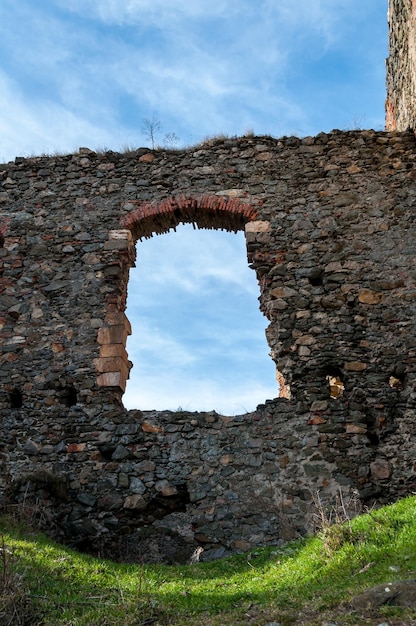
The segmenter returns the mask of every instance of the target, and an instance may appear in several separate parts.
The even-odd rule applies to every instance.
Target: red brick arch
[[[98,342],[100,346],[99,358],[95,360],[97,374],[97,382],[100,387],[118,388],[124,392],[131,365],[128,360],[126,349],[127,335],[131,334],[131,328],[124,312],[126,304],[129,269],[134,266],[135,256],[135,241],[155,235],[165,233],[182,223],[190,223],[200,228],[221,229],[233,232],[244,230],[246,224],[257,219],[259,202],[249,202],[241,190],[232,190],[227,194],[216,195],[212,194],[186,196],[182,195],[153,202],[144,202],[131,200],[124,203],[123,208],[126,213],[121,222],[122,230],[113,230],[109,232],[109,240],[105,246],[106,253],[111,256],[107,261],[112,270],[111,276],[118,276],[114,283],[114,291],[107,294],[108,312],[105,318],[105,323],[98,331]]]
[[[238,197],[227,195],[206,194],[191,196],[183,195],[169,198],[156,202],[129,201],[123,207],[130,212],[122,220],[122,227],[130,229],[135,239],[149,238],[155,234],[161,234],[175,228],[181,223],[191,223],[199,228],[216,229],[221,229],[233,232],[243,230],[246,223],[257,218],[258,210],[256,205]]]

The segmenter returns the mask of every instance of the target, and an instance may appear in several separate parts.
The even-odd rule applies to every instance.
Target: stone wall
[[[387,502],[415,490],[415,408],[416,347],[415,328],[415,244],[416,158],[413,132],[335,131],[313,137],[251,137],[217,140],[189,150],[97,154],[87,149],[64,157],[19,158],[0,167],[0,420],[0,485],[4,505],[30,509],[44,528],[65,542],[113,557],[182,560],[200,546],[208,559],[259,544],[275,543],[308,532],[313,525],[313,498],[318,492],[323,500],[354,494],[362,502]],[[125,313],[129,269],[135,262],[136,240],[169,230],[184,221],[206,228],[245,229],[248,259],[259,280],[261,309],[270,322],[267,336],[284,396],[261,404],[254,413],[232,417],[209,413],[125,411],[121,400],[130,366],[125,347],[131,329]]]
[[[387,89],[386,112],[386,130],[405,130],[416,127],[416,0],[389,0],[389,57],[387,61]]]

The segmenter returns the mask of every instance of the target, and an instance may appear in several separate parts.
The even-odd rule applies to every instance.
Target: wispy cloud
[[[214,3],[207,4],[206,0],[125,0],[122,4],[117,0],[102,0],[98,3],[93,0],[58,0],[57,4],[64,8],[74,11],[80,14],[98,18],[105,22],[120,25],[125,24],[140,23],[144,20],[160,27],[174,28],[179,24],[183,24],[184,20],[190,20],[216,16],[220,16],[239,13],[241,8],[240,0],[218,0]]]
[[[228,289],[236,287],[247,293],[258,296],[258,288],[255,273],[248,268],[244,235],[206,230],[193,230],[191,225],[180,225],[173,237],[173,231],[169,234],[157,236],[137,244],[137,269],[131,272],[131,291],[146,283],[146,288],[160,291],[163,284],[167,289],[171,286],[184,291],[193,292],[209,291],[211,283],[222,284]],[[157,259],[157,269],[155,269],[155,259]]]
[[[0,117],[0,159],[6,161],[18,156],[27,156],[35,154],[52,153],[63,148],[70,152],[77,150],[79,146],[87,144],[95,146],[111,145],[113,135],[105,129],[86,120],[53,101],[33,99],[30,103],[14,82],[0,70],[0,106],[2,113]]]
[[[191,354],[188,347],[170,335],[163,332],[153,323],[151,319],[144,317],[137,317],[134,323],[134,331],[135,335],[132,340],[128,339],[128,347],[130,358],[137,359],[138,367],[142,364],[147,372],[152,371],[152,364],[156,355],[157,365],[158,371],[163,370],[169,370],[173,367],[187,367],[196,360],[195,356]]]

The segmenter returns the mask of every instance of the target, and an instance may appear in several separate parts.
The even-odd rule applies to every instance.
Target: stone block
[[[128,332],[124,324],[122,325],[118,325],[103,327],[98,329],[97,340],[99,344],[121,344],[125,345],[127,340]]]
[[[349,423],[347,424],[346,425],[346,433],[349,434],[363,434],[363,435],[367,434],[367,428],[363,426],[360,426],[356,424]]]
[[[121,372],[108,372],[100,374],[97,378],[97,383],[99,387],[119,387],[124,392],[127,378],[123,376]]]
[[[127,363],[128,357],[124,344],[103,344],[100,348],[100,358],[121,357],[125,363],[126,361]]]
[[[384,296],[380,293],[375,292],[369,289],[363,289],[359,291],[358,298],[361,303],[371,305],[376,305],[380,303]]]
[[[177,488],[166,480],[165,479],[163,480],[157,481],[155,485],[155,490],[163,496],[167,497],[175,495],[179,494],[178,493]]]
[[[231,188],[229,189],[224,189],[220,191],[216,192],[216,195],[221,196],[226,196],[230,198],[237,198],[244,197],[246,194],[245,190],[241,188]]]
[[[144,163],[151,163],[155,160],[155,156],[151,153],[146,153],[139,157],[139,162]]]
[[[104,246],[104,250],[106,251],[119,250],[125,250],[129,248],[129,242],[125,240],[121,239],[115,239],[117,240],[112,240],[105,242]]]
[[[143,421],[141,425],[143,432],[150,433],[159,433],[163,431],[162,427],[156,424],[154,424],[148,421]]]
[[[328,401],[324,401],[318,400],[320,401],[314,401],[311,406],[311,412],[319,412],[326,411],[328,408]]]
[[[317,425],[326,424],[327,422],[327,420],[322,417],[318,415],[315,415],[308,419],[308,425]]]
[[[259,233],[270,232],[271,228],[270,222],[268,221],[255,220],[250,222],[246,223],[245,228],[245,232],[248,233]]]
[[[377,459],[370,464],[371,475],[373,479],[378,480],[385,480],[389,479],[391,472],[389,462],[385,459]]]
[[[367,369],[368,365],[365,363],[357,361],[352,361],[350,362],[345,362],[344,365],[344,369],[348,371],[357,372],[361,372]]]
[[[82,452],[84,451],[86,447],[86,443],[69,443],[67,447],[67,452],[70,453],[77,453]]]
[[[147,507],[147,503],[143,496],[139,494],[132,494],[134,495],[127,496],[124,501],[123,508],[137,510],[142,511]]]
[[[131,477],[130,482],[130,489],[133,493],[138,494],[144,494],[146,491],[146,487],[143,482],[139,478],[135,477]]]
[[[116,372],[121,371],[126,378],[128,375],[129,369],[126,361],[121,357],[113,357],[103,358],[99,357],[101,358],[94,359],[94,364],[96,368],[97,372],[101,373],[112,372]]]
[[[114,311],[110,311],[105,317],[105,325],[109,327],[116,326],[124,326],[124,327],[129,335],[131,334],[131,325],[129,321],[124,312]]]
[[[127,229],[120,229],[118,230],[110,230],[109,233],[109,240],[118,241],[124,241],[128,242],[133,243],[133,239],[131,231]]]

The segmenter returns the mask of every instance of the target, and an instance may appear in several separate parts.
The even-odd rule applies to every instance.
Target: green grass
[[[218,626],[248,624],[263,626],[272,620],[281,624],[321,624],[342,614],[341,624],[348,625],[381,623],[388,618],[388,624],[415,624],[416,612],[390,608],[381,613],[379,622],[371,621],[371,616],[353,614],[348,608],[348,601],[354,595],[379,583],[416,578],[416,497],[410,497],[395,504],[323,530],[319,535],[272,549],[258,549],[249,553],[213,562],[182,566],[124,565],[89,557],[54,544],[42,536],[26,534],[5,518],[0,525],[4,541],[0,556],[0,584],[10,581],[17,594],[14,620],[26,612],[33,620],[8,622],[5,617],[9,595],[0,589],[0,624],[44,624],[48,626],[123,626],[161,624]]]

